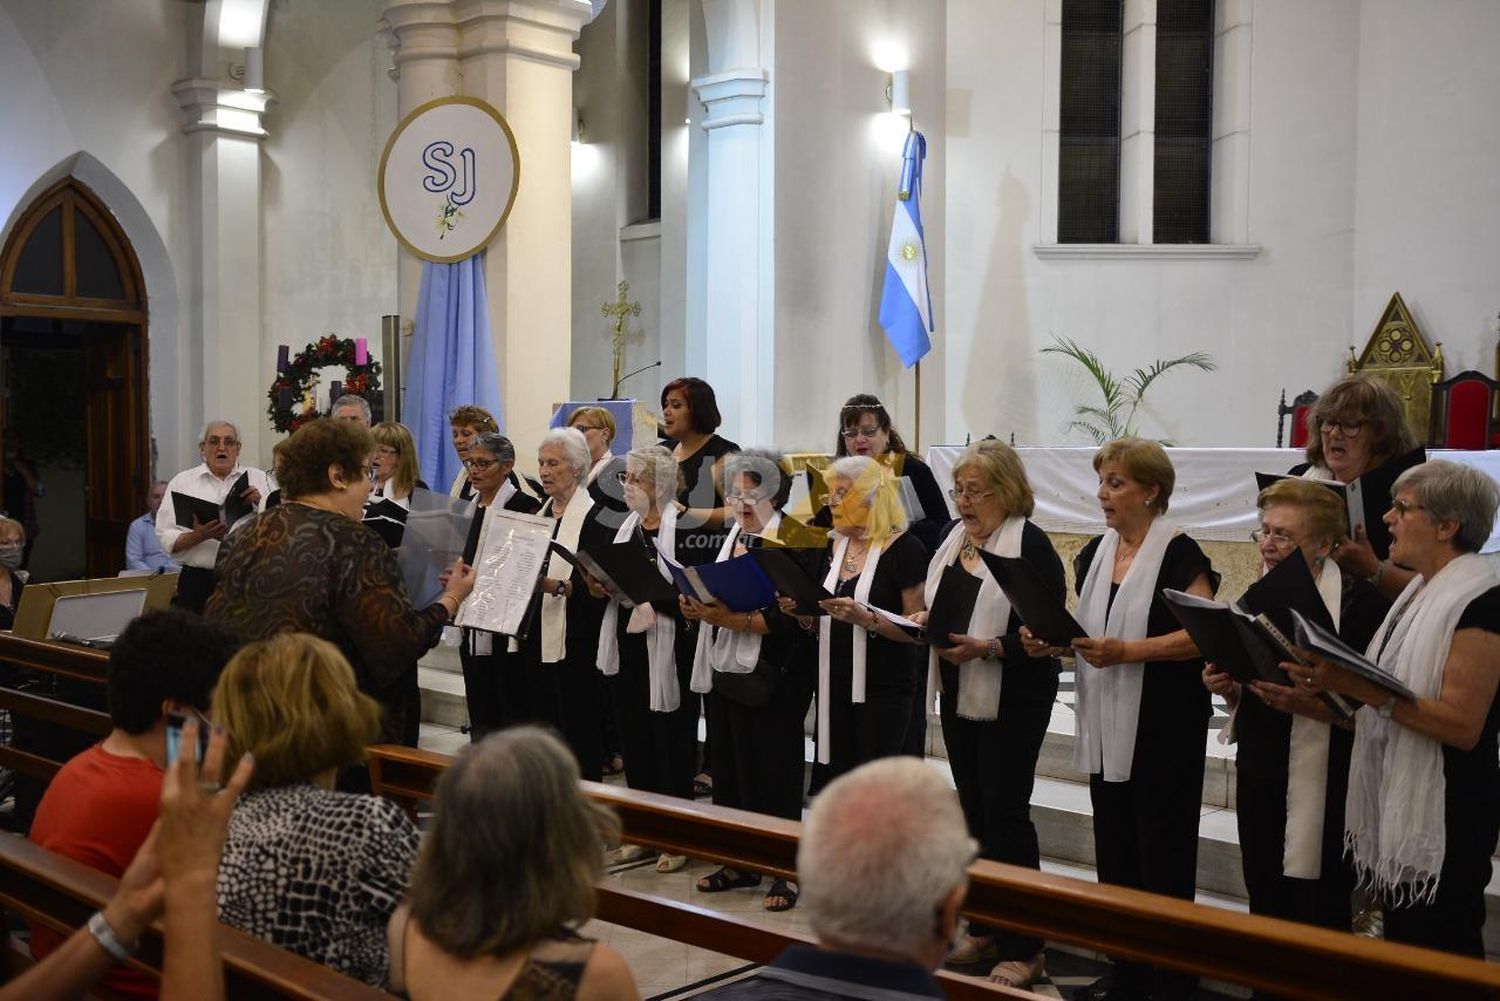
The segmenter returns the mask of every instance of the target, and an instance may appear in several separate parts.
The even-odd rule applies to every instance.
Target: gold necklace
[[[855,573],[859,568],[859,559],[868,552],[870,547],[868,542],[859,553],[852,553],[853,543],[851,542],[846,552],[846,556],[844,562],[844,572],[850,574]]]

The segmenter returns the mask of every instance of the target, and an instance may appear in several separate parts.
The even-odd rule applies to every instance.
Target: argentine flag
[[[878,321],[905,367],[911,367],[931,349],[929,334],[934,329],[927,275],[925,245],[920,216],[920,197],[922,164],[925,157],[925,138],[914,130],[908,135],[904,149],[899,199],[895,207]]]

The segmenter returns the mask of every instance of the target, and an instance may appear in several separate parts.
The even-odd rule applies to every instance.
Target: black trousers
[[[823,772],[829,782],[865,762],[904,753],[913,713],[912,703],[916,698],[916,672],[910,658],[885,663],[872,655],[867,662],[865,703],[852,702],[852,665],[835,659],[831,665],[829,717],[829,765]]]
[[[992,722],[962,719],[956,715],[956,691],[944,690],[939,705],[948,758],[969,831],[979,843],[982,858],[1038,869],[1040,858],[1038,836],[1029,811],[1036,766],[1058,687],[1058,674],[1039,663],[1020,667],[1016,671],[1033,670],[1046,679],[1039,683],[1030,678],[1026,686],[1004,682],[997,717]],[[1029,960],[1043,948],[1044,940],[971,922],[970,935],[994,937],[1002,960]]]
[[[928,714],[931,707],[926,702],[927,687],[924,671],[915,678],[909,719],[901,754],[925,759],[927,747]]]
[[[531,721],[536,718],[531,709],[532,700],[530,680],[520,655],[507,652],[508,637],[496,634],[492,637],[493,653],[475,654],[469,651],[470,638],[466,633],[460,653],[472,742],[477,742],[490,733],[515,723]]]
[[[589,659],[570,652],[563,660],[549,664],[537,663],[528,665],[528,694],[535,721],[554,726],[578,762],[581,778],[588,781],[601,781],[604,754],[602,737],[603,723],[601,676],[595,664],[583,662]]]
[[[1484,892],[1492,873],[1491,857],[1500,833],[1500,802],[1457,802],[1450,797],[1447,804],[1444,858],[1434,903],[1415,906],[1385,908],[1385,939],[1484,959],[1485,955],[1482,933],[1486,915]]]
[[[1204,773],[1207,719],[1192,721],[1174,721],[1174,725],[1147,727],[1144,721],[1137,739],[1130,780],[1106,783],[1100,773],[1090,777],[1098,881],[1190,900],[1195,896],[1198,833]],[[1190,997],[1198,978],[1129,961],[1116,961],[1111,979],[1123,992],[1156,1000]]]
[[[1323,850],[1321,877],[1315,880],[1287,877],[1283,871],[1284,862],[1287,788],[1284,777],[1262,776],[1251,769],[1237,768],[1237,820],[1244,877],[1249,898],[1249,912],[1345,931],[1351,930],[1354,872],[1338,851]],[[1329,837],[1342,840],[1342,829],[1328,832]]]
[[[628,788],[676,796],[690,801],[693,797],[692,783],[698,767],[697,730],[700,700],[690,689],[691,665],[679,657],[676,665],[680,694],[679,708],[671,712],[655,712],[650,709],[649,666],[623,657],[618,674],[604,679],[611,697]]]
[[[713,738],[710,757],[713,779],[713,803],[793,820],[801,820],[805,771],[805,743],[804,722],[814,686],[808,672],[794,668],[785,672],[771,700],[763,707],[749,707],[712,693],[704,697],[705,712]]]

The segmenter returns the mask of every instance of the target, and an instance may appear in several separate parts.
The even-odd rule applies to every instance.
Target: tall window
[[[1153,221],[1153,241],[1157,243],[1208,243],[1210,238],[1210,176],[1212,137],[1212,59],[1214,44],[1214,0],[1158,0],[1156,32],[1156,83]]]
[[[659,219],[661,215],[662,163],[661,147],[662,125],[662,0],[650,0],[648,14],[649,55],[648,62],[648,219]]]
[[[1120,117],[1123,0],[1063,0],[1058,185],[1058,243],[1114,243],[1118,238],[1121,122]]]

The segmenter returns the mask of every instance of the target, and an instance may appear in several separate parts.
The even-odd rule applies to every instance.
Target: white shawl
[[[650,695],[649,708],[656,712],[674,712],[680,707],[680,691],[677,679],[675,657],[676,623],[670,616],[656,614],[647,604],[633,608],[627,628],[629,632],[646,632],[648,652]],[[613,597],[606,606],[602,623],[596,665],[605,676],[615,676],[619,670],[619,652],[616,631],[621,606]],[[661,514],[658,543],[661,550],[675,552],[678,510],[670,504]],[[639,513],[631,512],[622,523],[614,538],[615,545],[627,543],[640,521]],[[658,568],[666,580],[672,579],[664,559],[658,553],[657,560]]]
[[[823,615],[819,624],[817,742],[819,763],[830,764],[831,747],[829,706],[831,695],[831,659],[832,617]],[[852,626],[852,668],[851,701],[860,705],[865,702],[867,633],[863,628]],[[877,543],[870,546],[852,598],[860,604],[867,604],[882,550],[881,544]],[[841,568],[850,539],[836,533],[830,568],[822,584],[827,593],[836,593]]]
[[[714,671],[743,674],[753,672],[759,661],[763,636],[752,631],[709,626],[701,623],[695,653],[690,687],[694,692],[705,693],[712,691],[712,675]],[[743,530],[739,524],[735,523],[730,526],[715,562],[723,562],[733,557],[735,546]],[[777,511],[759,534],[773,537],[782,517]]]
[[[1358,881],[1385,895],[1392,907],[1433,902],[1445,854],[1445,778],[1442,746],[1437,740],[1379,716],[1375,708],[1367,705],[1357,713],[1345,821],[1345,850],[1352,854]],[[1470,553],[1452,560],[1428,582],[1419,574],[1407,585],[1365,653],[1423,699],[1438,699],[1457,621],[1471,601],[1500,581],[1486,557]]]
[[[992,721],[997,719],[1004,667],[1000,661],[981,656],[960,664],[956,708],[958,718],[981,721]],[[1003,636],[1009,621],[1011,604],[982,561],[975,574],[982,580],[966,634],[983,640]],[[924,587],[925,604],[930,613],[945,568],[956,564],[967,534],[961,521],[950,532],[940,545],[929,566]],[[983,548],[994,555],[1014,558],[1020,556],[1025,517],[1008,518],[991,536]],[[927,706],[931,706],[940,683],[939,656],[935,647],[929,651]]]
[[[549,664],[563,660],[566,653],[566,610],[568,597],[545,593],[541,595],[542,663]],[[580,486],[575,491],[559,521],[553,540],[571,553],[576,553],[582,528],[594,503],[587,491]],[[567,560],[554,552],[549,555],[545,576],[555,580],[570,580],[573,568]],[[548,497],[539,513],[544,516],[551,515],[553,508],[553,499]]]
[[[1315,880],[1321,877],[1321,870],[1331,729],[1329,724],[1298,714],[1292,715],[1288,760],[1283,865],[1283,874],[1291,878]],[[1317,581],[1318,590],[1336,633],[1341,623],[1343,575],[1334,559],[1324,559]],[[1286,558],[1303,558],[1300,553],[1294,552]]]
[[[604,457],[593,464],[584,481],[583,486],[592,485],[599,476],[608,466],[614,458],[613,454],[607,452]]]
[[[1127,782],[1131,774],[1144,672],[1144,662],[1123,663],[1102,669],[1094,667],[1083,656],[1075,656],[1077,738],[1074,759],[1076,769],[1090,773],[1102,773],[1105,782]],[[1176,533],[1175,526],[1161,516],[1154,519],[1111,605],[1109,601],[1114,564],[1120,538],[1118,531],[1107,529],[1096,550],[1078,601],[1079,621],[1091,636],[1112,636],[1128,642],[1146,637],[1149,612],[1167,545]]]

